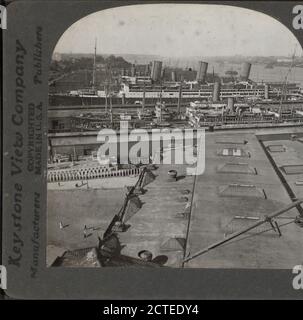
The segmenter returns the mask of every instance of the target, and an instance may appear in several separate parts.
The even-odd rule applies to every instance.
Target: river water
[[[285,81],[285,78],[289,70],[289,67],[275,67],[271,69],[265,68],[265,64],[253,64],[251,68],[250,79],[254,81],[259,82],[263,81],[268,82]],[[219,74],[221,76],[225,75],[225,72],[229,70],[237,71],[239,74],[241,70],[241,64],[219,63],[209,63],[208,69],[208,73],[211,73],[214,67],[214,72]],[[291,70],[287,78],[287,82],[293,82],[298,83],[303,88],[303,68],[297,67],[291,68]]]

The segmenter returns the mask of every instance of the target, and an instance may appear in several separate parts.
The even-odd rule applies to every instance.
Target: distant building
[[[52,56],[52,60],[57,61],[58,61],[58,62],[62,60],[62,56],[61,53],[55,52],[54,52]]]
[[[291,58],[281,58],[276,60],[278,61],[276,62],[285,62],[289,63],[293,61],[292,60]]]
[[[106,70],[106,64],[104,63],[96,63],[96,69],[99,70]]]

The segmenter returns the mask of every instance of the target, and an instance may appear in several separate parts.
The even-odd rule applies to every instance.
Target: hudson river
[[[261,82],[262,80],[266,82],[277,81],[284,81],[290,67],[275,67],[271,69],[265,67],[265,65],[257,64],[253,64],[251,68],[250,79],[254,81]],[[226,71],[231,70],[235,71],[240,72],[241,68],[241,64],[219,63],[210,63],[208,69],[208,73],[212,72],[212,68],[214,67],[214,71],[220,75],[224,75]],[[293,67],[286,81],[290,82],[294,82],[299,83],[303,88],[303,68]]]

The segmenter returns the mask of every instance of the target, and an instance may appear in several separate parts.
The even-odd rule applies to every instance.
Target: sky
[[[94,53],[95,37],[97,41],[97,54],[149,54],[170,57],[203,56],[231,56],[235,55],[252,56],[292,56],[295,49],[297,56],[302,54],[302,49],[296,38],[286,27],[276,20],[264,14],[254,11],[237,7],[218,5],[180,4],[145,4],[120,7],[96,12],[79,20],[66,30],[58,42],[54,52],[65,53]]]

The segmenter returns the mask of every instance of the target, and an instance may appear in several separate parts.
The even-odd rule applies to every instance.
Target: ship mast
[[[96,77],[96,58],[97,42],[97,38],[95,38],[94,56],[93,67],[93,75],[92,84],[92,88],[95,89]]]
[[[142,114],[145,108],[145,98],[146,90],[145,79],[144,82],[143,92],[142,107]]]
[[[107,115],[108,105],[108,87],[107,80],[105,80],[104,91],[105,89],[105,112]]]
[[[162,104],[162,77],[160,80],[160,86],[159,99],[159,103]]]
[[[288,77],[290,73],[291,72],[294,65],[295,55],[296,51],[296,47],[295,45],[293,56],[292,54],[292,59],[291,64],[285,76],[283,84],[281,90],[280,104],[279,109],[279,119],[282,120],[282,106],[283,98],[285,94]]]
[[[183,78],[181,74],[180,78],[179,89],[178,99],[177,112],[177,116],[179,117],[181,113],[181,108],[182,92],[182,86]]]
[[[110,115],[111,127],[113,124],[113,112],[112,97],[112,93],[111,89],[112,83],[112,70],[110,65],[109,74],[109,94],[110,110]]]

